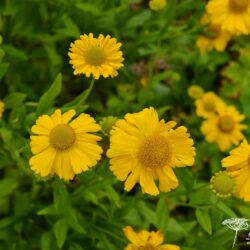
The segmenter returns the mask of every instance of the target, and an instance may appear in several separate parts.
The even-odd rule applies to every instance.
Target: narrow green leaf
[[[7,109],[11,109],[19,107],[25,99],[27,95],[22,93],[17,92],[13,92],[4,99],[5,107]]]
[[[169,211],[166,203],[164,197],[160,197],[160,199],[158,201],[156,208],[157,224],[157,228],[163,230],[161,231],[165,231],[167,227],[169,214]]]
[[[212,231],[211,220],[207,210],[203,209],[198,209],[200,208],[196,209],[195,214],[198,222],[201,226],[207,233],[212,234]]]
[[[0,190],[1,190],[0,194],[0,198],[4,197],[5,196],[10,194],[11,193],[17,188],[18,184],[16,180],[12,179],[5,179],[1,181],[0,182]]]
[[[59,73],[55,80],[52,84],[48,91],[43,94],[39,101],[36,114],[38,116],[47,112],[52,105],[54,100],[59,94],[61,92],[62,84],[62,75],[60,74]]]
[[[54,227],[54,231],[56,239],[57,245],[59,249],[63,249],[62,248],[65,242],[67,234],[68,229],[68,225],[66,220],[65,219],[61,219],[58,221],[57,222]]]

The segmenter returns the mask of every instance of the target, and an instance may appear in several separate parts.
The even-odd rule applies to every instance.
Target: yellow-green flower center
[[[85,55],[85,59],[88,64],[96,66],[103,64],[105,61],[105,54],[103,48],[96,46],[95,46],[88,48]]]
[[[225,133],[229,133],[230,132],[234,129],[235,125],[235,122],[231,116],[227,115],[223,116],[221,116],[218,121],[218,126],[221,131]]]
[[[204,102],[204,108],[207,112],[211,112],[215,111],[215,104],[212,102],[207,100],[205,101]]]
[[[148,168],[157,168],[164,167],[168,162],[171,156],[171,151],[170,146],[166,138],[162,136],[158,135],[153,135],[146,138],[145,139],[141,145],[138,152],[138,157],[139,161],[143,167]]]
[[[138,247],[138,250],[155,250],[156,248],[154,246],[150,245],[145,245],[147,246],[142,246]]]
[[[226,171],[222,171],[217,173],[211,179],[211,187],[214,193],[215,192],[218,196],[223,197],[227,197],[232,195],[230,194],[233,194],[235,187],[235,182],[234,178],[229,175]]]
[[[69,125],[63,124],[59,124],[51,130],[49,137],[51,145],[56,149],[59,150],[66,150],[72,146],[74,144],[76,137],[74,130]]]
[[[246,11],[248,9],[250,2],[249,0],[229,0],[229,7],[232,12],[238,13],[242,13]]]

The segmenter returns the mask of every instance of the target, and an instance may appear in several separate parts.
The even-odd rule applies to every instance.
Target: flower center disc
[[[235,183],[233,178],[226,173],[224,172],[222,172],[215,176],[214,175],[213,183],[212,185],[214,189],[218,194],[225,195],[230,195],[234,191],[234,187]]]
[[[60,150],[65,150],[69,148],[74,144],[76,137],[74,130],[68,125],[64,124],[59,124],[61,125],[58,125],[52,129],[49,136],[50,140],[50,142],[55,149]]]
[[[204,104],[204,109],[209,112],[211,112],[215,110],[215,106],[213,102],[207,101],[205,101]]]
[[[143,143],[141,145],[139,149],[138,155],[139,161],[142,165],[143,167],[150,168],[159,168],[164,166],[168,163],[171,154],[169,144],[167,140],[162,136],[157,135],[153,135],[145,139]]]
[[[246,11],[249,6],[249,0],[229,0],[229,4],[230,10],[237,13],[241,13]]]
[[[234,128],[235,126],[235,122],[232,118],[231,116],[226,115],[221,117],[220,117],[218,122],[218,126],[221,131],[227,133],[231,132]]]
[[[86,58],[85,58],[87,63],[91,65],[95,65],[95,66],[103,64],[105,60],[105,56],[104,52],[102,48],[95,46],[97,47],[92,47],[87,50],[86,53]]]

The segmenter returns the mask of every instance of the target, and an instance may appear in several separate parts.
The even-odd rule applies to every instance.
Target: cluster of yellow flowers
[[[226,151],[231,148],[232,144],[240,146],[230,152],[230,155],[222,160],[222,166],[226,168],[227,172],[218,172],[211,180],[212,190],[222,197],[226,197],[232,194],[232,193],[241,198],[247,201],[250,201],[250,196],[249,192],[250,184],[250,147],[241,131],[247,128],[247,126],[241,123],[245,118],[245,116],[239,113],[235,107],[226,105],[214,92],[208,92],[204,93],[202,89],[198,86],[193,86],[188,92],[191,97],[195,99],[196,110],[196,114],[201,117],[205,118],[202,124],[201,129],[202,133],[205,135],[208,142],[213,142],[217,144],[221,151]],[[243,139],[243,143],[239,144]]]
[[[206,32],[211,34],[200,36],[197,41],[197,46],[202,52],[209,51],[215,49],[218,51],[223,51],[233,36],[242,35],[246,35],[250,34],[250,0],[210,0],[206,7],[206,14],[201,18],[201,23],[208,26]]]

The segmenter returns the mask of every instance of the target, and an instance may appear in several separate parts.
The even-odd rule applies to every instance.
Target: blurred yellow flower
[[[236,180],[236,191],[235,195],[245,200],[246,201],[250,201],[250,177],[249,179],[250,173],[250,146],[245,139],[238,147],[234,149],[230,152],[230,156],[227,157],[222,160],[222,166],[225,167],[229,174],[235,178]]]
[[[90,167],[95,166],[97,162],[101,157],[102,148],[96,144],[101,138],[91,133],[100,131],[100,126],[96,124],[95,120],[87,114],[82,114],[70,122],[70,121],[76,112],[74,110],[70,110],[62,115],[58,108],[51,116],[45,115],[40,116],[31,130],[35,135],[31,136],[31,149],[33,154],[36,154],[30,160],[31,169],[36,173],[44,177],[55,174],[59,176],[62,179],[69,180],[73,179],[75,175],[88,170]]]
[[[207,36],[203,35],[198,37],[196,44],[200,51],[202,53],[210,51],[214,49],[220,52],[224,50],[226,47],[231,38],[231,35],[227,32],[221,30],[220,26],[216,25],[210,24],[211,20],[209,15],[207,14],[206,14],[202,16],[201,20],[201,24],[205,25],[209,25],[205,30],[205,31],[211,33]]]
[[[149,5],[150,9],[157,11],[164,8],[167,4],[167,0],[150,0]]]
[[[110,139],[111,143],[107,155],[110,159],[110,168],[120,181],[125,181],[125,190],[130,191],[136,183],[140,183],[143,192],[153,195],[158,195],[159,191],[154,181],[159,179],[159,188],[161,191],[168,192],[178,186],[178,181],[172,168],[177,167],[192,166],[194,162],[195,150],[193,146],[193,142],[186,128],[182,126],[175,129],[176,121],[170,121],[166,123],[164,120],[159,121],[158,115],[154,108],[147,108],[140,112],[132,114],[126,114],[125,118],[118,121],[111,131],[111,135]]]
[[[241,131],[247,128],[247,126],[239,123],[245,119],[245,116],[241,114],[232,106],[227,106],[221,102],[217,107],[218,114],[209,118],[209,119],[203,122],[201,129],[202,133],[206,136],[206,140],[212,143],[212,142],[216,143],[219,147],[221,151],[227,151],[231,146],[233,144],[237,145],[243,138],[244,140],[244,136]]]
[[[249,34],[250,32],[250,0],[210,0],[207,5],[207,11],[210,16],[211,16],[211,20],[212,24],[220,26],[223,31],[226,31],[236,35],[243,34]]]
[[[149,232],[145,230],[142,230],[138,232],[135,232],[132,227],[128,226],[123,229],[124,233],[131,243],[123,250],[180,250],[180,247],[176,245],[170,244],[163,244],[164,240],[164,236],[162,232],[158,231],[154,232],[156,231]]]
[[[193,85],[189,87],[188,90],[188,94],[191,98],[196,99],[198,99],[202,97],[204,93],[204,91],[200,86],[196,85]]]
[[[5,106],[4,102],[0,101],[0,118],[2,118],[4,112]]]
[[[124,60],[122,51],[120,51],[121,43],[117,43],[116,38],[111,38],[108,34],[105,38],[101,33],[98,38],[94,38],[92,32],[88,35],[84,34],[85,35],[80,36],[80,40],[76,40],[75,42],[71,44],[70,52],[68,54],[70,58],[70,62],[73,66],[74,74],[85,74],[88,78],[92,74],[95,79],[99,79],[101,75],[106,78],[110,76],[113,77],[117,76],[118,74],[117,70],[123,66],[122,61]]]
[[[209,118],[215,115],[217,111],[217,107],[219,103],[223,103],[223,101],[213,92],[206,92],[202,97],[195,101],[196,109],[196,114],[201,117],[205,118]]]

